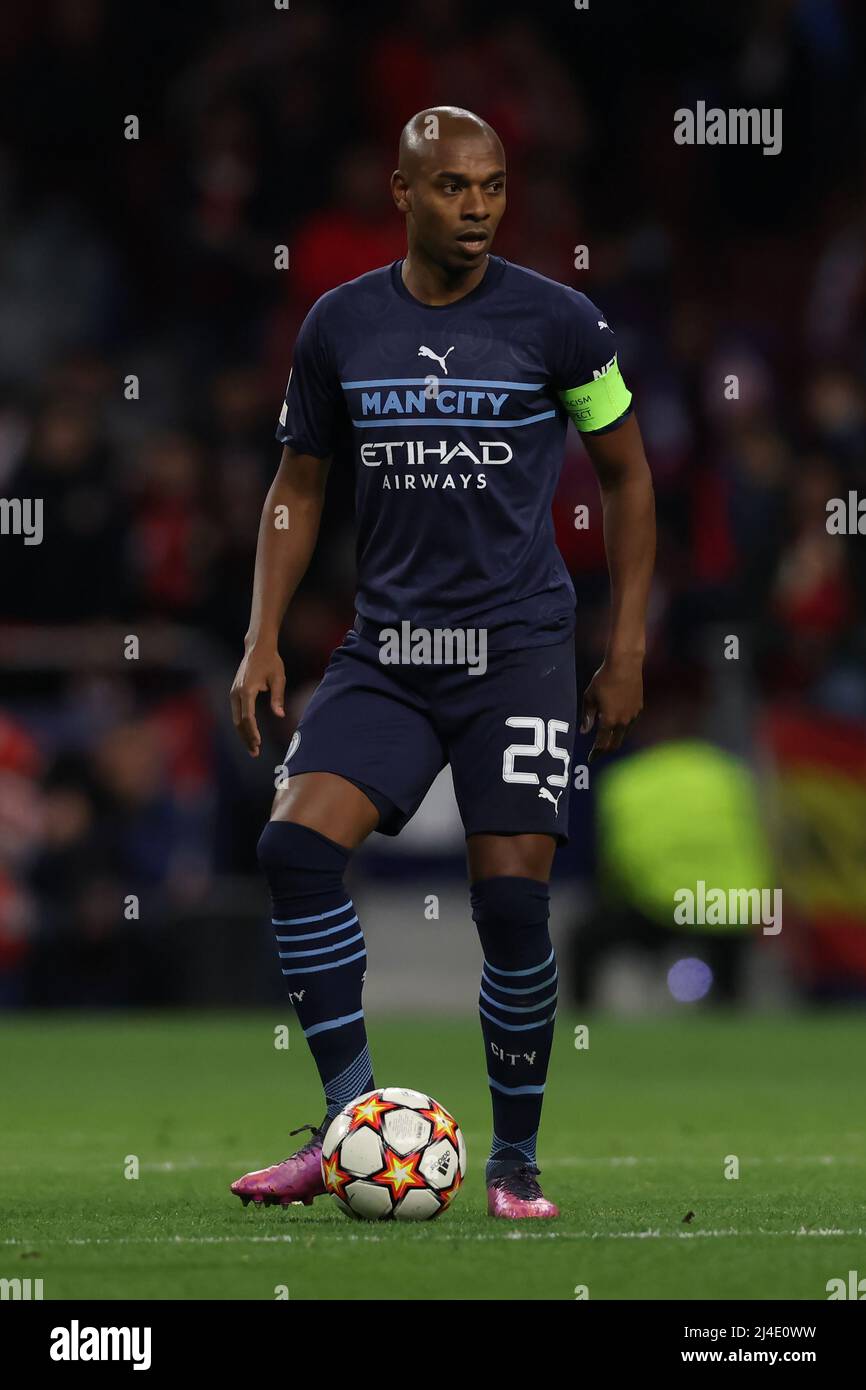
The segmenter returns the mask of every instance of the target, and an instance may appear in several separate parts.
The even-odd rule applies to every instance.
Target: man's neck
[[[408,251],[401,268],[401,274],[404,285],[415,298],[434,307],[449,304],[467,296],[481,281],[487,272],[489,255],[485,255],[479,266],[451,272],[433,262],[422,257],[416,252]]]

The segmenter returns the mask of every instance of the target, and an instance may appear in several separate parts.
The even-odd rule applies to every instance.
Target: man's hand
[[[597,753],[606,753],[619,748],[625,734],[640,712],[643,705],[642,657],[608,657],[594,675],[584,694],[580,733],[587,734],[598,719],[596,737],[589,758],[590,764]]]
[[[240,664],[230,692],[233,721],[251,756],[258,756],[261,745],[261,738],[255,715],[255,705],[258,694],[267,690],[271,691],[270,707],[274,714],[285,717],[284,702],[286,680],[284,666],[275,645],[259,646],[252,644],[245,653]]]
[[[318,533],[330,458],[299,454],[284,445],[280,465],[264,503],[259,529],[250,619],[244,642],[244,655],[237,672],[230,695],[234,723],[251,756],[257,757],[262,743],[255,716],[255,701],[260,693],[270,689],[272,712],[284,718],[285,670],[277,649],[278,635],[285,611],[308,567]],[[290,527],[277,526],[274,519],[283,515],[290,520]]]
[[[596,738],[589,758],[618,749],[628,728],[641,712],[643,702],[642,673],[647,610],[655,550],[655,526],[652,481],[636,419],[633,414],[611,431],[585,434],[583,438],[599,481],[603,513],[604,539],[611,584],[611,611],[605,659],[585,691],[580,732],[588,733],[597,719]]]

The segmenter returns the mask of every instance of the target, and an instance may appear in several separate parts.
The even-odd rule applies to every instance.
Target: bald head
[[[409,185],[420,169],[441,159],[445,152],[443,146],[472,143],[480,148],[486,146],[492,159],[504,170],[505,164],[504,148],[496,133],[488,123],[474,113],[463,108],[448,106],[438,106],[416,113],[406,124],[401,133],[398,154],[398,168]]]
[[[396,207],[405,216],[411,264],[427,263],[458,279],[483,268],[505,206],[505,157],[501,141],[489,124],[472,112],[459,107],[441,106],[420,111],[407,122],[400,137],[399,166],[392,174],[391,187]]]

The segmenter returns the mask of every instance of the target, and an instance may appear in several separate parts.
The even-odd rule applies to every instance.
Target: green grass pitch
[[[305,1207],[246,1209],[227,1190],[234,1176],[286,1156],[309,1135],[288,1139],[288,1129],[319,1121],[323,1110],[315,1070],[290,1011],[282,1018],[264,1014],[12,1016],[0,1023],[2,1067],[0,1278],[42,1278],[44,1299],[274,1299],[281,1285],[292,1299],[573,1299],[579,1285],[594,1299],[826,1299],[826,1280],[866,1269],[866,1118],[863,1103],[864,1022],[855,1015],[691,1015],[630,1022],[590,1017],[588,1050],[574,1049],[575,1018],[559,1013],[538,1153],[544,1190],[562,1208],[559,1221],[510,1223],[487,1218],[483,1178],[490,1114],[480,1031],[472,1020],[367,1020],[377,1082],[427,1090],[455,1114],[467,1138],[470,1170],[452,1209],[434,1223],[407,1226],[351,1222],[325,1197]],[[274,1049],[274,1027],[290,1022],[291,1048]],[[123,1177],[128,1155],[140,1160],[138,1180]],[[725,1178],[726,1158],[739,1159],[739,1178]]]

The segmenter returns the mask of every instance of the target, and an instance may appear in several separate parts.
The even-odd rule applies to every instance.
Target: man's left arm
[[[580,733],[588,733],[597,721],[596,736],[590,757],[619,748],[627,729],[641,711],[643,700],[642,670],[646,644],[646,615],[655,556],[656,535],[653,485],[638,425],[632,412],[614,429],[581,434],[598,479],[602,501],[604,537],[611,588],[611,611],[605,658],[584,693]]]

